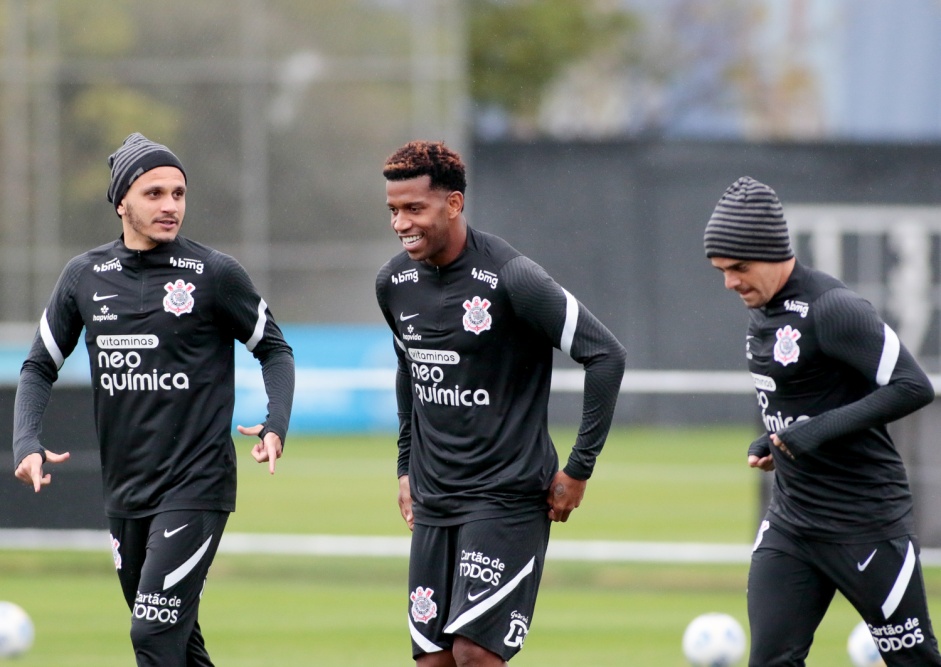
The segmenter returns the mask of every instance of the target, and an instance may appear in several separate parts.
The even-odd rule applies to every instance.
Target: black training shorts
[[[412,639],[413,656],[450,649],[455,635],[462,636],[507,660],[520,650],[531,623],[549,537],[550,521],[545,512],[541,512],[478,520],[455,526],[432,526],[416,524],[412,535],[409,574],[408,621]]]
[[[868,543],[833,543],[804,539],[776,527],[773,517],[762,522],[752,556],[748,582],[748,610],[751,633],[751,655],[749,665],[764,667],[794,667],[804,665],[816,630],[838,589],[868,624],[887,666],[927,667],[941,664],[941,659],[929,616],[916,539],[910,536]]]

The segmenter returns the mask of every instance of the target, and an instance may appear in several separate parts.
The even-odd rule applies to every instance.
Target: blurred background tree
[[[641,27],[635,14],[610,2],[575,0],[472,0],[467,3],[470,59],[469,88],[478,117],[478,127],[484,132],[494,132],[499,128],[487,127],[504,119],[515,134],[538,134],[538,117],[547,89],[568,68],[579,62],[592,61],[595,65],[618,69],[628,67],[639,59],[634,41]]]
[[[725,139],[784,140],[879,137],[934,138],[941,136],[941,86],[929,86],[941,55],[939,7],[935,0],[904,0],[904,12],[876,0],[295,0],[166,0],[158,6],[129,0],[0,0],[0,277],[0,320],[34,321],[66,258],[115,236],[119,227],[104,197],[108,177],[106,157],[134,130],[171,146],[183,159],[192,184],[186,233],[232,253],[245,263],[279,312],[292,320],[375,321],[374,304],[344,295],[371,293],[374,271],[397,247],[386,227],[380,164],[396,146],[412,138],[445,139],[472,160],[475,142],[499,140]],[[891,132],[880,118],[894,118]]]

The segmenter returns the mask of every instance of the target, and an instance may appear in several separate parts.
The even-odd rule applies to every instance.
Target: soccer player
[[[705,254],[724,277],[725,287],[736,292],[750,311],[744,353],[754,382],[765,432],[748,447],[748,465],[766,471],[775,471],[770,507],[759,528],[751,559],[747,596],[751,638],[750,666],[804,666],[815,632],[837,589],[852,603],[867,624],[888,666],[941,666],[941,657],[930,622],[914,527],[912,498],[903,464],[885,425],[929,404],[935,397],[931,382],[896,335],[869,303],[836,279],[799,263],[793,253],[781,204],[771,187],[744,176],[725,190],[705,228]]]
[[[122,222],[123,234],[118,239],[73,258],[64,269],[42,315],[32,347],[22,368],[15,401],[13,445],[16,477],[38,492],[52,481],[43,464],[61,464],[70,456],[45,450],[39,439],[42,416],[63,361],[75,348],[83,328],[90,364],[105,502],[115,566],[131,615],[131,639],[139,667],[211,667],[197,619],[203,585],[236,497],[236,455],[231,435],[234,394],[234,343],[238,339],[260,362],[269,403],[266,422],[252,427],[238,427],[241,433],[258,437],[251,454],[273,474],[285,440],[293,400],[294,362],[292,351],[244,269],[232,257],[178,235],[185,214],[187,181],[181,161],[167,148],[135,132],[109,158],[111,180],[107,194]]]
[[[536,264],[499,238],[469,227],[464,217],[465,168],[460,156],[440,142],[413,141],[393,152],[383,168],[392,228],[404,249],[378,272],[376,288],[379,306],[393,334],[398,362],[396,389],[400,425],[398,443],[399,507],[412,534],[409,573],[409,623],[414,658],[420,667],[502,665],[520,650],[530,627],[552,520],[564,522],[579,504],[610,427],[624,369],[625,351],[615,337],[580,303]],[[579,435],[562,471],[546,426],[553,348],[558,348],[586,367],[584,410]]]

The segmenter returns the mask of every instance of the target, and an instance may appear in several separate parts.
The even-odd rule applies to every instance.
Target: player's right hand
[[[410,531],[414,531],[414,516],[412,510],[412,500],[410,492],[410,484],[408,475],[402,475],[399,479],[399,485],[398,502],[401,514],[409,527]]]
[[[51,484],[51,473],[43,473],[43,456],[36,452],[25,457],[16,468],[15,473],[16,478],[28,485],[32,485],[36,494],[40,491],[42,487]],[[68,460],[70,456],[69,452],[59,454],[46,450],[45,453],[46,463],[56,464],[64,462]]]

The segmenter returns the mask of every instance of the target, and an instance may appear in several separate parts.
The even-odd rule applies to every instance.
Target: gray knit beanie
[[[705,229],[704,244],[707,258],[720,257],[732,259],[774,262],[783,262],[795,256],[790,245],[788,229],[780,201],[772,188],[747,176],[740,178],[727,189],[720,199]]]
[[[170,166],[178,168],[186,178],[185,171],[179,159],[165,146],[149,140],[140,133],[133,133],[126,138],[123,143],[108,159],[108,163],[111,168],[111,180],[107,193],[108,201],[114,204],[115,208],[121,203],[133,182],[144,173],[159,166]]]

